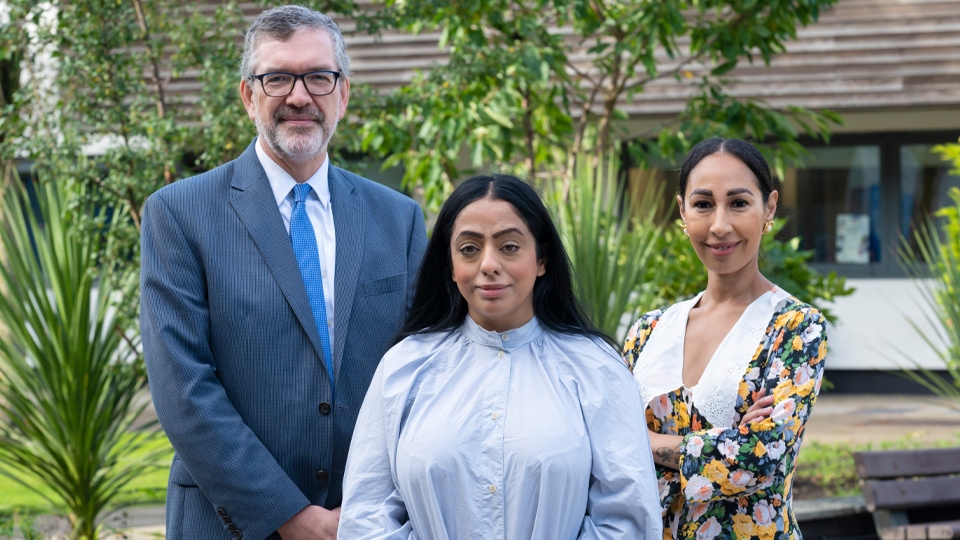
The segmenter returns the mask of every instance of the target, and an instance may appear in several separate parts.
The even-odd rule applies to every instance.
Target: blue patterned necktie
[[[290,222],[290,235],[295,256],[299,266],[319,335],[332,390],[334,386],[334,374],[325,302],[319,253],[315,233],[307,213],[305,202],[312,186],[305,183],[298,183],[294,188],[294,199]]]

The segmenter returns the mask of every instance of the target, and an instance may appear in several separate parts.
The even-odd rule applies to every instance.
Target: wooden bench
[[[884,540],[907,540],[960,539],[960,448],[862,452],[855,455],[857,473],[861,480],[863,494],[867,509],[872,512],[878,535]]]

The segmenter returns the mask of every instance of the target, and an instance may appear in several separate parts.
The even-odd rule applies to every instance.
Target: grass
[[[169,452],[158,466],[147,469],[128,484],[123,496],[118,499],[119,506],[161,504],[165,502],[169,464],[173,451],[167,439],[161,435],[155,443],[140,449],[138,453],[145,454],[153,449],[168,448]],[[0,519],[11,516],[15,513],[31,515],[46,514],[64,514],[65,510],[53,506],[39,494],[5,475],[0,474]],[[28,477],[20,476],[47,494],[53,493]]]
[[[846,443],[825,443],[813,441],[804,443],[796,471],[796,483],[804,482],[818,486],[829,496],[838,497],[856,495],[861,492],[854,462],[854,454],[862,451],[952,447],[960,445],[960,432],[955,438],[933,442],[922,442],[909,435],[897,440],[879,443],[854,444]]]

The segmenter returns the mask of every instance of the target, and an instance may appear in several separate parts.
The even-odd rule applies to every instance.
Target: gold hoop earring
[[[688,231],[686,222],[684,221],[682,224],[682,230],[683,234],[689,237],[689,233]]]
[[[763,229],[762,234],[765,235],[769,233],[773,228],[775,223],[773,219],[772,219],[768,221],[767,221]]]

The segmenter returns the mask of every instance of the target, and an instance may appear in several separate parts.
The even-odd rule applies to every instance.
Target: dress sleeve
[[[633,324],[629,330],[623,346],[622,358],[632,373],[638,357],[662,314],[662,311],[658,310],[649,312],[643,315]]]
[[[630,371],[634,371],[638,359],[655,327],[663,314],[663,310],[656,310],[647,313],[640,317],[630,328],[625,340],[623,349],[621,354]],[[679,473],[672,469],[655,465],[661,515],[665,516],[671,506],[676,500],[680,492]],[[659,432],[660,423],[654,416],[652,409],[643,404],[644,410],[640,417],[645,420],[645,426],[649,431]]]
[[[766,388],[766,395],[774,395],[773,411],[766,420],[746,426],[717,427],[693,432],[685,436],[681,444],[681,487],[686,500],[695,503],[741,497],[782,482],[792,472],[804,426],[820,389],[827,344],[825,320],[818,310],[803,304],[796,304],[776,317],[768,330],[767,337],[757,350],[754,361],[766,351],[766,362],[748,372],[740,385],[736,418],[741,418],[753,403],[760,388]]]
[[[380,362],[360,410],[349,452],[345,473],[344,491],[338,535],[339,540],[417,540],[409,521],[405,503],[396,485],[395,461],[396,435],[388,428],[386,404],[383,395],[384,362]]]
[[[643,406],[634,382],[628,370],[618,363],[612,354],[602,372],[593,377],[587,375],[582,379],[579,391],[582,409],[591,447],[592,463],[586,513],[578,536],[579,540],[608,539],[637,539],[658,540],[662,539],[662,521],[653,460],[645,426],[635,420],[643,415]]]

